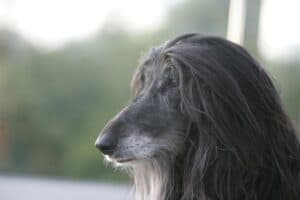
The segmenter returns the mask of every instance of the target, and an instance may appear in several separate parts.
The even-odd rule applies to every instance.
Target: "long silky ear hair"
[[[190,121],[190,127],[186,137],[186,147],[183,162],[183,180],[182,199],[187,200],[210,199],[229,200],[254,200],[271,199],[292,200],[300,199],[299,180],[300,154],[299,145],[294,128],[289,118],[283,109],[279,96],[270,78],[263,68],[241,47],[233,43],[217,37],[207,37],[196,34],[188,34],[175,39],[165,44],[164,55],[178,71],[180,80],[181,109]]]

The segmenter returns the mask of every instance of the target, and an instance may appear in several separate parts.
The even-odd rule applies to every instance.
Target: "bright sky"
[[[22,35],[26,40],[39,47],[50,49],[57,49],[74,40],[82,40],[96,33],[101,27],[107,18],[114,16],[117,20],[131,31],[136,32],[154,30],[162,25],[166,17],[167,9],[171,5],[185,0],[0,0],[0,25],[8,26]],[[300,48],[300,0],[263,0],[261,12],[261,20],[259,24],[259,44],[260,50],[263,56],[269,59],[283,59],[295,56],[299,56]]]
[[[49,48],[58,48],[62,46],[66,43],[73,40],[80,40],[86,38],[99,30],[107,17],[111,17],[111,13],[117,14],[118,20],[132,31],[151,30],[159,27],[163,22],[168,4],[171,0],[96,0],[14,0],[10,1],[4,0],[0,0],[0,23],[7,25],[21,34],[25,39],[38,46]]]
[[[260,31],[259,34],[259,46],[261,54],[268,59],[284,60],[286,59],[297,58],[299,61],[300,47],[300,0],[264,0],[262,5],[261,14],[261,20],[259,26]]]

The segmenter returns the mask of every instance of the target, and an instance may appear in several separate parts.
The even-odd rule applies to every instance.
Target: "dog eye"
[[[158,86],[158,87],[160,90],[164,90],[168,88],[172,88],[177,86],[178,84],[178,79],[175,69],[173,67],[169,67],[165,69],[161,80]]]

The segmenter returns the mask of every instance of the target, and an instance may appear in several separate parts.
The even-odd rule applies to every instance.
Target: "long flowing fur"
[[[155,156],[136,163],[132,167],[136,191],[138,200],[278,200],[295,200],[300,199],[299,179],[300,157],[300,149],[295,130],[291,121],[284,110],[278,94],[268,74],[242,47],[218,37],[202,36],[198,34],[188,34],[170,41],[155,50],[148,59],[154,61],[162,66],[167,65],[174,67],[179,78],[180,104],[178,108],[188,123],[187,128],[181,141],[183,147],[177,152],[170,150],[162,151]],[[141,72],[139,71],[134,75],[133,86],[137,91],[142,85]]]
[[[143,161],[143,163],[139,165],[140,164],[138,164],[133,167],[134,179],[134,183],[136,187],[136,199],[158,200],[162,198],[163,197],[167,197],[167,192],[169,192],[167,186],[171,181],[172,183],[172,175],[170,174],[170,170],[167,162],[164,160],[152,159],[154,160]]]

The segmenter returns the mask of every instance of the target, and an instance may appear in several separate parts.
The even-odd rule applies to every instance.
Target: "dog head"
[[[186,120],[180,108],[180,104],[181,100],[179,87],[180,83],[180,79],[178,71],[169,58],[163,54],[165,46],[161,46],[152,48],[148,55],[142,60],[133,77],[131,86],[134,94],[133,100],[120,112],[112,119],[107,124],[102,131],[96,142],[96,146],[105,154],[107,159],[121,163],[133,163],[141,160],[150,159],[163,153],[173,153],[180,152],[183,144],[184,136],[187,124]]]
[[[269,109],[266,100],[276,101],[278,97],[269,98],[276,95],[276,91],[266,73],[243,48],[224,39],[216,37],[208,37],[197,34],[187,34],[165,43],[151,50],[142,60],[133,77],[131,85],[134,93],[134,98],[129,104],[111,120],[107,124],[102,131],[96,142],[96,146],[105,154],[107,159],[122,163],[131,163],[137,161],[154,158],[165,153],[172,156],[176,156],[190,147],[195,147],[194,151],[205,153],[208,145],[214,148],[213,153],[220,149],[231,152],[247,163],[254,161],[247,160],[249,156],[264,147],[263,141],[266,133],[258,126],[269,113],[263,112],[260,107]],[[251,155],[261,159],[261,154]],[[260,133],[255,136],[253,138],[253,133]],[[248,155],[240,155],[244,153]]]
[[[275,129],[284,129],[283,124],[287,127],[292,126],[281,105],[280,99],[271,79],[265,71],[245,49],[225,39],[197,34],[187,34],[169,41],[151,50],[142,60],[133,77],[131,85],[134,93],[134,99],[105,126],[96,142],[96,146],[110,159],[121,163],[155,158],[157,156],[165,154],[177,157],[181,152],[186,154],[188,150],[192,156],[195,152],[203,159],[207,156],[215,157],[222,152],[227,152],[245,165],[267,165],[270,159],[268,155],[264,158],[261,153],[267,153],[266,149],[272,146],[266,138],[279,137],[285,138],[284,133],[273,134]],[[211,151],[208,156],[207,148]],[[292,142],[286,141],[286,145]]]

